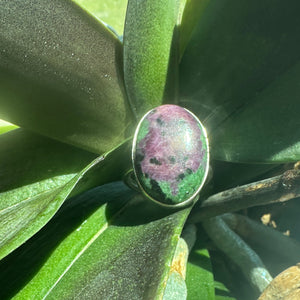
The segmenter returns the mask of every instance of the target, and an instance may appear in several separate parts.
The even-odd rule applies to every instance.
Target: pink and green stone
[[[133,147],[133,165],[135,174],[139,185],[145,194],[153,200],[164,205],[178,206],[186,203],[193,199],[199,192],[207,176],[209,155],[208,146],[208,142],[205,130],[199,120],[189,111],[181,107],[174,105],[162,105],[148,112],[140,122],[136,132]]]

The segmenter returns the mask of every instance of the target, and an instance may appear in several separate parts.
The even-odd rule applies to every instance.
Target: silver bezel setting
[[[197,190],[191,197],[184,201],[176,204],[169,204],[163,203],[158,200],[155,199],[148,194],[144,189],[138,178],[135,168],[135,164],[136,144],[137,138],[141,124],[148,115],[148,114],[152,112],[155,108],[149,110],[141,119],[139,122],[134,135],[132,146],[132,163],[135,179],[139,188],[143,195],[152,201],[162,206],[172,208],[178,208],[187,206],[191,204],[192,204],[199,194],[205,183],[208,175],[209,169],[209,162],[210,158],[209,143],[207,133],[205,128],[196,115],[192,113],[192,112],[185,108],[182,108],[185,110],[194,117],[194,118],[200,125],[202,131],[204,135],[207,147],[207,161],[204,174],[202,183],[201,184]]]

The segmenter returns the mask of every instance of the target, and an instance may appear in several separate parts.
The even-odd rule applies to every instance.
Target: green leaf
[[[176,102],[177,74],[177,23],[179,4],[179,0],[154,0],[150,1],[144,0],[141,1],[129,0],[128,4],[124,34],[124,74],[127,93],[133,110],[138,118],[154,107],[161,105],[162,102]]]
[[[2,134],[8,132],[17,128],[19,128],[15,125],[0,119],[0,134]]]
[[[74,176],[79,172],[94,159],[96,158],[96,155],[72,146],[67,145],[62,143],[27,131],[22,129],[17,129],[0,136],[0,155],[1,159],[0,164],[0,192],[3,193],[15,189],[19,189],[37,183],[49,181],[50,187],[52,178],[62,178],[65,176]],[[6,201],[12,204],[12,198]]]
[[[38,190],[37,186],[33,185],[7,192],[0,195],[1,208],[0,215],[0,238],[1,242],[0,247],[0,258],[4,257],[23,243],[47,223],[56,212],[85,173],[102,159],[96,159],[94,162],[77,175],[71,174],[65,175],[58,178],[52,178],[51,180],[53,184],[51,187],[49,180],[38,183],[40,189]],[[12,199],[13,204],[7,203]]]
[[[216,293],[215,300],[236,300],[236,298],[232,296],[230,292],[223,283],[219,282],[220,281],[215,281],[215,289]]]
[[[208,300],[212,299],[213,300],[215,299],[214,280],[210,258],[208,251],[209,250],[199,247],[199,241],[192,251],[190,255],[189,260],[187,266],[187,276],[186,280],[188,291],[187,295],[188,295],[187,299],[190,300],[204,299]]]
[[[101,22],[94,18],[71,1],[52,0],[24,1],[10,0],[12,1],[1,1],[0,20],[1,29],[0,36],[1,49],[0,54],[0,117],[8,121],[46,136],[98,153],[104,153],[115,147],[123,141],[131,118],[125,96],[122,75],[122,49],[120,41]]]
[[[229,0],[221,1],[211,0],[207,6],[205,11],[195,29],[191,40],[187,47],[180,66],[180,79],[181,105],[189,108],[203,120],[208,130],[209,135],[214,135],[213,129],[223,126],[223,122],[240,107],[251,105],[253,98],[279,76],[298,63],[300,50],[300,36],[298,32],[300,21],[298,14],[300,3],[296,0],[291,0],[288,4],[280,0],[252,1]],[[289,106],[289,99],[285,99],[285,104]],[[265,112],[273,107],[264,107]],[[257,128],[255,123],[252,128]],[[278,115],[279,121],[282,116]]]
[[[300,160],[300,120],[299,116],[300,110],[300,104],[299,100],[300,90],[298,79],[300,75],[300,63],[298,63],[266,88],[252,100],[252,103],[239,110],[219,126],[212,136],[212,153],[214,158],[232,161],[243,162],[267,162],[274,163],[291,162]]]
[[[67,299],[75,297],[81,299],[159,299],[164,289],[173,255],[184,222],[189,209],[174,212],[162,209],[154,204],[150,203],[139,197],[121,183],[112,183],[97,188],[67,202],[60,211],[47,226],[20,249],[5,259],[0,265],[1,298],[12,296],[19,290],[14,299],[40,299],[47,296],[47,299]]]
[[[113,28],[117,32],[119,36],[122,36],[124,27],[125,19],[127,4],[128,0],[103,0],[99,1],[91,0],[76,0],[74,1],[87,10]]]
[[[120,174],[115,172],[117,163],[118,170],[122,169],[122,165],[115,155],[119,155],[121,148],[109,155],[104,162],[104,156],[97,158],[88,164],[95,155],[48,139],[27,133],[22,130],[17,130],[0,136],[1,154],[2,159],[1,166],[0,221],[0,258],[4,257],[27,240],[48,222],[71,193],[78,193],[86,189],[113,179],[117,179]],[[114,162],[109,165],[116,174],[107,171],[108,161]],[[101,162],[102,168],[98,171],[97,166]]]
[[[180,56],[181,58],[187,45],[190,40],[191,37],[194,29],[196,25],[199,21],[203,14],[210,0],[182,0],[183,3],[184,1],[182,16],[180,22],[180,41],[179,39],[180,45]]]

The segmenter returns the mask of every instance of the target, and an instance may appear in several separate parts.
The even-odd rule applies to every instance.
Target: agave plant
[[[299,204],[294,200],[285,203],[266,205],[273,202],[282,202],[299,197],[300,171],[291,164],[300,159],[300,87],[298,82],[300,43],[299,1],[183,0],[72,0],[0,0],[0,118],[4,120],[0,125],[0,265],[1,299],[229,299],[255,299],[278,273],[299,261]],[[166,103],[175,104],[186,108],[197,116],[206,128],[210,145],[210,179],[202,189],[197,203],[179,208],[166,208],[151,202],[140,193],[123,184],[124,174],[132,167],[131,148],[134,132],[140,118],[149,110]],[[278,228],[263,225],[259,220],[263,216],[264,223]]]

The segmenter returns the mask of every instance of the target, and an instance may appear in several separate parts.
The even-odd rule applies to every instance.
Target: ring
[[[132,148],[132,159],[133,169],[126,173],[124,181],[132,188],[140,191],[149,199],[163,206],[172,207],[181,207],[195,202],[207,178],[209,167],[209,148],[207,134],[205,128],[196,116],[188,110],[179,106],[166,104],[155,108],[146,113],[140,121],[135,132]]]

